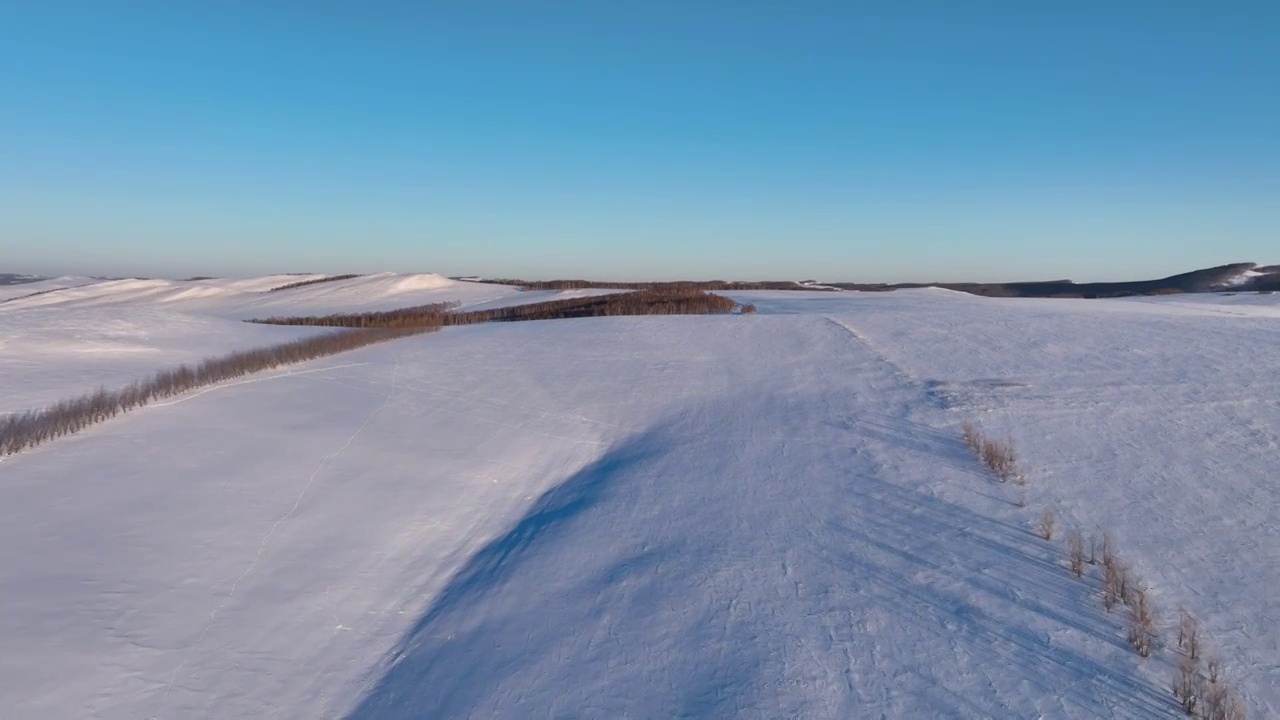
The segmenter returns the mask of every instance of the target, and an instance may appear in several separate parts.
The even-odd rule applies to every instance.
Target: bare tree
[[[1179,610],[1179,633],[1178,640],[1179,648],[1193,659],[1197,659],[1199,655],[1199,637],[1198,620],[1185,608]]]
[[[1155,612],[1149,599],[1145,588],[1139,587],[1134,590],[1129,609],[1128,640],[1138,654],[1144,658],[1149,656],[1153,645],[1156,639],[1156,621]]]
[[[1103,600],[1104,608],[1109,612],[1117,605],[1127,602],[1128,570],[1124,563],[1117,557],[1113,555],[1110,562],[1104,564],[1103,593]]]
[[[1098,550],[1101,554],[1101,560],[1104,566],[1110,565],[1115,558],[1116,548],[1116,544],[1112,533],[1108,530],[1103,530],[1098,545]]]
[[[1201,714],[1205,720],[1245,720],[1246,714],[1243,704],[1232,688],[1224,682],[1209,682],[1205,687],[1202,701],[1203,707]]]
[[[1247,714],[1242,701],[1229,682],[1223,677],[1220,658],[1208,654],[1205,658],[1205,669],[1201,684],[1200,714],[1206,720],[1245,720]]]
[[[1199,675],[1197,660],[1184,654],[1180,660],[1172,681],[1172,691],[1179,704],[1188,716],[1193,715],[1196,711],[1201,691],[1202,680]]]
[[[1082,534],[1077,530],[1073,530],[1067,537],[1067,544],[1068,562],[1070,570],[1078,579],[1083,576],[1085,561],[1085,542]]]

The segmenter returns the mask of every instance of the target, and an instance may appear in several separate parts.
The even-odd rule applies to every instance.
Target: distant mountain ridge
[[[846,290],[881,291],[909,288],[934,287],[993,297],[1052,297],[1075,298],[1109,298],[1130,296],[1233,291],[1239,292],[1280,290],[1280,265],[1262,266],[1249,262],[1228,264],[1174,275],[1154,280],[1080,283],[1064,280],[1029,282],[991,283],[914,283],[884,284],[828,283],[828,285]]]
[[[1047,281],[992,283],[915,282],[911,283],[861,283],[777,280],[761,281],[728,281],[722,280],[650,282],[626,282],[567,279],[533,281],[520,279],[458,278],[473,282],[494,283],[518,286],[525,290],[572,290],[590,288],[636,290],[664,286],[683,285],[711,291],[772,290],[846,290],[874,292],[933,287],[992,297],[1112,298],[1129,296],[1237,291],[1280,291],[1280,265],[1260,266],[1253,262],[1228,264],[1174,275],[1154,280],[1076,283],[1068,279]]]

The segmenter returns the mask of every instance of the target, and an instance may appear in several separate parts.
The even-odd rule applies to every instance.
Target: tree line
[[[720,314],[732,312],[737,305],[732,299],[691,287],[666,285],[660,288],[582,298],[572,298],[483,310],[453,312],[459,303],[440,303],[388,311],[318,316],[273,317],[249,321],[266,324],[362,328],[391,328],[395,329],[468,325],[481,323],[608,316],[699,314]]]
[[[720,280],[702,281],[648,282],[629,282],[595,281],[580,279],[564,279],[544,281],[529,281],[517,279],[495,279],[483,281],[487,283],[518,286],[523,290],[564,290],[593,289],[643,290],[690,289],[713,291],[775,290],[799,290],[812,289],[793,281],[726,281]]]
[[[275,318],[249,321],[259,323],[344,328],[349,330],[211,358],[194,365],[183,364],[115,390],[101,389],[79,397],[60,401],[51,406],[0,417],[0,456],[8,455],[78,431],[147,404],[206,386],[265,370],[293,364],[415,334],[433,331],[445,326],[497,322],[602,316],[730,313],[736,306],[733,300],[694,288],[668,288],[583,298],[575,298],[484,310],[455,312],[458,302],[437,303],[389,311]]]
[[[330,355],[414,334],[430,331],[435,328],[416,328],[412,330],[381,329],[362,332],[339,332],[211,358],[194,365],[183,364],[115,390],[101,389],[79,397],[60,401],[48,407],[0,417],[0,456],[12,454],[78,431],[139,407],[198,388],[261,371]]]
[[[357,274],[342,274],[344,275],[329,276],[292,282],[271,288],[268,292],[274,292],[297,288],[323,283],[353,279],[361,276]]]

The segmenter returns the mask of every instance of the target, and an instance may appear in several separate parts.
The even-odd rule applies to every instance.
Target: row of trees
[[[362,328],[391,328],[395,329],[468,325],[479,323],[608,316],[698,314],[730,313],[737,305],[729,298],[690,287],[669,285],[661,288],[581,298],[572,298],[482,310],[453,312],[458,303],[440,303],[380,312],[316,316],[275,317],[250,321],[270,324]]]
[[[1108,614],[1119,607],[1127,609],[1126,638],[1136,653],[1145,659],[1162,646],[1157,612],[1144,583],[1119,556],[1112,533],[1104,530],[1101,535],[1086,539],[1080,531],[1073,531],[1067,535],[1067,567],[1077,578],[1086,579],[1089,566],[1100,565],[1101,603]],[[1185,608],[1178,613],[1175,667],[1171,689],[1179,705],[1186,714],[1210,720],[1245,720],[1247,712],[1233,684],[1223,675],[1221,659],[1206,653],[1197,618]]]
[[[336,333],[208,359],[193,366],[181,365],[115,390],[104,389],[76,398],[61,401],[49,407],[0,417],[0,456],[11,454],[75,432],[151,402],[255,372],[331,355],[371,344],[452,325],[559,318],[626,315],[730,313],[736,305],[731,299],[690,288],[667,288],[612,295],[569,299],[502,308],[455,313],[458,302],[432,304],[390,311],[319,316],[281,317],[252,321],[273,324],[346,328],[358,331]]]
[[[329,276],[293,282],[271,288],[268,292],[275,292],[324,283],[352,279],[360,277],[358,274],[342,274],[344,275]]]
[[[1067,569],[1078,579],[1089,580],[1089,567],[1098,566],[1099,599],[1107,614],[1121,608],[1126,610],[1126,639],[1139,656],[1147,658],[1162,646],[1158,614],[1145,584],[1119,555],[1113,534],[1109,531],[1087,538],[1076,529],[1066,535]],[[1220,659],[1211,658],[1202,662],[1203,649],[1197,621],[1185,608],[1179,614],[1176,667],[1171,688],[1178,703],[1186,714],[1212,720],[1245,720],[1247,713],[1234,686],[1223,676]],[[1017,505],[1025,506],[1026,476],[1019,470],[1017,453],[1012,440],[1000,441],[989,438],[973,423],[966,421],[960,426],[965,443],[999,481],[1011,481],[1023,487]],[[1035,522],[1036,533],[1045,541],[1053,541],[1057,527],[1057,517],[1052,507],[1046,507]]]
[[[64,400],[46,408],[0,417],[0,456],[11,454],[75,432],[155,401],[177,395],[194,389],[261,371],[326,356],[393,339],[431,330],[431,328],[419,328],[412,330],[374,330],[362,332],[340,332],[212,358],[191,366],[184,364],[115,390],[101,389],[77,398]]]
[[[445,320],[448,313],[459,306],[459,302],[443,302],[393,310],[361,313],[343,313],[318,316],[298,316],[274,317],[248,321],[256,323],[279,325],[310,326],[375,329],[400,329],[439,328],[447,324]]]
[[[566,279],[543,281],[528,281],[516,279],[485,280],[492,283],[518,286],[525,290],[572,290],[592,288],[630,290],[662,290],[671,288],[716,291],[764,290],[796,290],[813,289],[793,281],[721,281],[631,282],[593,281],[581,279]]]
[[[667,286],[626,293],[567,299],[451,314],[445,324],[462,325],[479,323],[608,316],[711,314],[730,313],[737,304],[729,298],[690,287]]]
[[[0,300],[0,304],[22,300],[47,294],[63,290],[68,288],[57,287],[34,292],[6,299]]]

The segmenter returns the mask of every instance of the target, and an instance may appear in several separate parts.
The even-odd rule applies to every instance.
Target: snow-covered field
[[[1029,529],[1041,506],[1054,505],[1062,528],[1113,529],[1125,558],[1146,581],[1167,625],[1181,604],[1196,612],[1256,718],[1280,716],[1280,438],[1280,296],[1207,296],[1108,301],[983,299],[934,289],[888,293],[730,293],[759,307],[758,316],[599,318],[451,328],[250,378],[140,410],[0,463],[0,718],[841,717],[1174,717],[1169,649],[1143,661],[1126,647],[1121,617],[1103,613],[1095,587],[1066,573],[1061,540],[1046,544]],[[166,304],[152,297],[24,306],[77,289],[0,305],[0,391],[7,407],[34,375],[9,372],[42,326],[93,308],[135,325],[120,340],[145,327],[161,336],[245,346],[266,338],[230,334],[239,317],[265,313],[239,295]],[[962,444],[957,426],[967,418],[1018,444],[1030,482],[1026,509],[984,472]],[[94,372],[68,343],[45,353],[45,367],[77,366],[62,394],[78,393]],[[513,290],[477,285],[475,297],[414,296],[406,305],[449,299],[502,302]],[[346,310],[320,298],[287,313]],[[169,329],[180,318],[206,328]],[[163,349],[154,360],[187,359]]]

